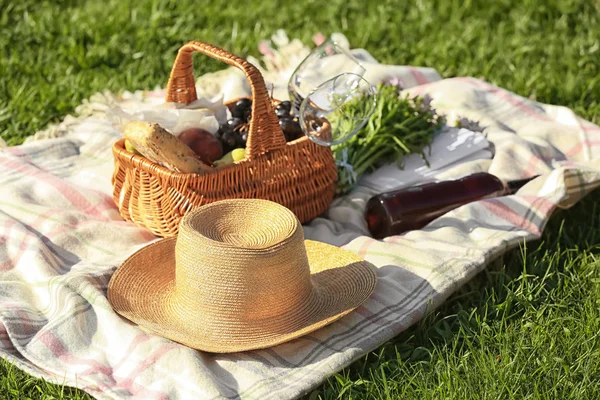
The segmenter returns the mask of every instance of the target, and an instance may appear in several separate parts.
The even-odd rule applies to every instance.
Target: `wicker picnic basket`
[[[247,61],[215,46],[193,40],[180,48],[172,69],[167,88],[166,101],[188,104],[197,99],[193,71],[192,57],[194,52],[199,52],[236,67],[244,72],[249,81],[252,92],[252,113],[244,160],[205,172],[190,174],[174,172],[141,156],[135,155],[125,149],[123,138],[113,145],[115,168],[112,179],[114,200],[123,218],[148,229],[157,236],[166,237],[177,235],[180,218],[193,208],[219,200],[234,198],[257,198],[270,200],[281,204],[292,210],[303,224],[324,213],[334,196],[337,173],[335,162],[330,148],[317,145],[305,137],[287,143],[281,129],[263,78],[259,71]]]

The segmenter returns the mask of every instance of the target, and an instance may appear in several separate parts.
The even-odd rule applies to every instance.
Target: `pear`
[[[243,148],[237,148],[233,150],[224,155],[221,159],[215,161],[214,164],[217,167],[229,164],[245,159],[245,149]]]

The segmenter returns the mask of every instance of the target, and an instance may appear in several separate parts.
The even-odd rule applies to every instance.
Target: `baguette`
[[[201,161],[190,147],[156,123],[141,121],[134,121],[127,124],[124,129],[124,137],[129,140],[136,150],[149,160],[159,164],[176,172],[189,173],[196,173],[212,169],[211,167]]]

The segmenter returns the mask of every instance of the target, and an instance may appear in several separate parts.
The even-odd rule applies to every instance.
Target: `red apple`
[[[210,165],[216,160],[220,159],[223,155],[223,150],[221,142],[211,133],[201,128],[191,128],[180,132],[179,139],[191,148],[199,157],[202,161]]]

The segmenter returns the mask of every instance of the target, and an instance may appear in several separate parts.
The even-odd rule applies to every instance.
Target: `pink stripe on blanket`
[[[581,124],[581,128],[582,130],[587,132],[596,131],[600,131],[600,126],[588,123],[584,121],[585,122]]]
[[[523,98],[505,90],[496,87],[484,81],[471,78],[453,78],[455,79],[475,87],[481,89],[490,94],[509,103],[526,114],[538,120],[556,122],[544,113],[540,113],[538,109],[529,104],[527,99]]]
[[[53,187],[79,211],[86,214],[92,215],[102,220],[106,221],[110,220],[101,211],[106,208],[99,206],[94,206],[79,192],[67,184],[62,180],[48,173],[46,173],[32,166],[7,159],[0,159],[0,164],[9,168],[14,171],[21,172],[27,176],[34,177],[40,181]],[[106,207],[106,202],[101,205]]]
[[[134,338],[129,345],[127,349],[124,353],[124,357],[118,362],[114,365],[114,369],[117,370],[126,362],[130,354],[132,354],[136,347],[140,344],[152,338],[153,336],[145,333],[141,333]]]
[[[531,210],[535,210],[536,214],[540,214],[544,217],[548,217],[553,211],[556,207],[555,203],[543,197],[531,196],[518,196],[522,199],[529,202]]]
[[[361,247],[359,249],[357,253],[358,256],[362,258],[365,258],[366,254],[367,254],[368,250],[373,242],[376,242],[372,239],[366,238],[363,243]]]
[[[14,346],[7,333],[6,328],[1,322],[0,325],[0,349],[4,350],[5,351],[14,351]]]
[[[600,140],[586,140],[581,142],[580,142],[564,153],[567,157],[572,157],[577,155],[583,150],[584,146],[591,147],[600,146]]]
[[[87,375],[99,373],[105,375],[111,382],[116,383],[112,377],[113,371],[111,367],[100,363],[94,360],[84,359],[78,357],[70,353],[53,333],[48,330],[37,335],[37,339],[49,349],[55,357],[73,366],[78,365],[82,365],[90,367],[82,374]]]
[[[2,235],[0,235],[0,242],[6,243],[10,237],[10,233],[15,223],[14,219],[9,219],[5,224],[1,232],[6,232]],[[15,265],[12,258],[10,258],[0,265],[0,271],[8,271],[14,268]],[[7,249],[7,257],[8,255],[8,247]]]
[[[418,85],[423,85],[429,83],[430,83],[429,79],[420,71],[416,68],[411,66],[407,66],[408,69]]]
[[[535,154],[531,154],[526,165],[521,174],[522,178],[527,178],[534,175],[536,173],[537,169],[537,165],[541,163],[543,164],[542,160],[537,156]]]
[[[537,236],[541,235],[541,231],[537,226],[514,211],[505,204],[500,199],[487,199],[479,202],[493,214],[517,227]]]
[[[107,389],[113,390],[117,388],[124,388],[134,395],[141,395],[140,398],[147,399],[154,398],[152,399],[168,400],[169,396],[163,392],[158,391],[146,388],[134,382],[131,375],[137,376],[141,367],[145,365],[144,369],[153,364],[169,349],[177,345],[173,344],[166,345],[155,352],[161,354],[151,356],[149,362],[148,359],[138,366],[130,376],[125,379],[118,382],[113,378],[113,369],[109,366],[100,363],[94,360],[84,359],[78,357],[69,352],[55,335],[51,331],[46,331],[37,336],[38,338],[53,354],[57,358],[70,365],[86,365],[90,367],[78,376],[82,378],[88,375],[103,374],[110,383],[110,386],[106,385],[100,385]]]
[[[40,238],[28,230],[25,233],[25,238],[20,243],[17,254],[9,260],[12,269],[13,268],[18,265],[27,248],[31,245],[31,241],[29,239],[33,238],[34,241],[41,240],[45,245],[49,244],[44,242],[43,238]],[[40,230],[43,223],[51,216],[56,213],[56,209],[50,209],[45,212],[41,214],[30,224],[28,224],[32,229]],[[9,238],[11,238],[8,229],[2,236]],[[11,220],[12,224],[11,223],[10,228],[14,225],[14,220]],[[0,271],[2,268],[4,264],[0,266]],[[61,263],[60,268],[64,265]]]
[[[3,151],[5,151],[14,155],[22,158],[28,161],[28,162],[32,162],[32,161],[28,154],[22,151],[18,146],[13,146],[15,147],[8,147],[3,149]]]
[[[97,224],[98,220],[84,220],[73,223],[62,223],[54,222],[50,230],[42,228],[48,220],[62,210],[50,208],[40,215],[32,222],[27,225],[38,231],[43,236],[39,237],[30,231],[26,231],[24,240],[20,241],[17,253],[8,260],[0,264],[0,271],[7,271],[12,269],[18,265],[27,248],[37,241],[41,241],[46,246],[52,246],[52,240],[65,232],[74,231],[85,226]],[[11,236],[11,231],[16,221],[10,220],[6,222],[4,228],[0,229],[0,241],[7,241]],[[157,238],[146,229],[140,228],[137,231],[140,238],[147,242]],[[121,226],[132,226],[131,223],[124,221],[110,221],[115,225],[113,229],[120,229]],[[60,268],[64,267],[65,263],[61,262],[56,256],[54,259]],[[76,236],[72,236],[72,240],[79,240]],[[67,217],[63,221],[68,222]],[[52,268],[56,265],[48,265]]]
[[[18,304],[10,303],[6,303],[6,302],[1,304],[4,309],[12,311],[13,315],[9,315],[10,317],[14,317],[18,318],[18,324],[21,330],[18,334],[25,336],[33,336],[38,330],[41,323],[34,323],[27,312],[23,310],[22,305]],[[11,323],[11,325],[17,325],[17,324]]]
[[[173,343],[169,343],[159,348],[142,362],[132,371],[128,377],[118,383],[117,387],[127,389],[135,395],[152,394],[154,399],[167,400],[170,398],[166,394],[146,388],[140,390],[139,386],[134,381],[142,372],[152,366],[168,352],[173,349],[177,348],[179,345]],[[149,397],[142,396],[142,398],[147,398]]]

